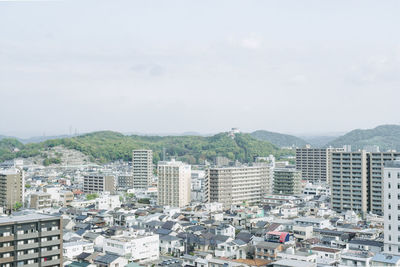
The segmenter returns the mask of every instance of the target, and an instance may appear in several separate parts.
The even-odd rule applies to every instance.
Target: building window
[[[391,225],[389,223],[388,228],[388,230],[391,230]]]
[[[391,178],[391,174],[392,173],[388,172],[388,178]]]
[[[388,199],[391,199],[391,194],[389,192],[388,197]]]
[[[388,240],[391,241],[391,235],[388,235]]]

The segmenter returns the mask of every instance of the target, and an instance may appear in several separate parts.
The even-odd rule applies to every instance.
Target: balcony
[[[43,247],[50,246],[59,245],[61,242],[61,240],[59,239],[55,240],[53,240],[41,242],[41,246]]]
[[[29,239],[36,238],[40,235],[39,234],[38,232],[32,232],[34,233],[21,234],[17,234],[17,239]]]
[[[55,259],[57,260],[50,260],[42,262],[41,261],[41,266],[44,267],[44,266],[59,265],[60,263],[60,259]]]
[[[0,247],[0,253],[11,252],[9,251],[14,251],[14,246],[8,246],[6,247]]]
[[[24,244],[17,244],[16,248],[18,249],[16,250],[23,250],[28,249],[37,248],[39,247],[39,243],[37,241],[36,243]]]
[[[55,255],[59,255],[60,254],[60,250],[58,249],[54,250],[42,251],[41,254],[42,257]]]
[[[44,231],[41,232],[41,236],[43,237],[56,235],[60,235],[60,230],[58,229],[59,230]]]
[[[35,263],[31,264],[24,264],[24,267],[39,267],[39,264],[38,263]]]
[[[5,263],[12,263],[14,261],[14,257],[7,257],[5,258],[0,258],[0,264]]]
[[[15,256],[17,257],[17,261],[27,260],[28,259],[34,259],[38,258],[39,254],[37,253],[27,253],[29,254],[19,255]]]
[[[0,237],[0,242],[4,242],[13,241],[14,239],[14,235],[9,235],[11,236],[4,236]]]

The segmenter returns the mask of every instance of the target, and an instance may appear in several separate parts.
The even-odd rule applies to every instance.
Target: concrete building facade
[[[40,214],[28,214],[26,215],[12,216],[0,218],[0,265],[3,266],[48,267],[63,266],[63,259],[62,250],[63,244],[61,219],[58,217]]]
[[[30,194],[30,203],[29,207],[32,209],[43,209],[50,208],[52,207],[52,203],[51,194],[43,192],[38,192]]]
[[[301,171],[303,179],[313,183],[320,182],[325,182],[329,183],[330,179],[330,158],[332,152],[337,152],[344,151],[344,148],[312,148],[308,146],[304,148],[296,148],[296,169]]]
[[[275,168],[274,171],[274,175],[273,194],[284,195],[297,195],[302,193],[302,186],[301,182],[302,180],[302,176],[301,171],[289,167],[287,168]]]
[[[392,161],[386,162],[384,169],[384,176],[383,181],[384,195],[383,193],[384,201],[384,252],[390,254],[396,255],[400,255],[400,161],[399,159]]]
[[[15,206],[18,203],[22,205],[24,204],[24,186],[25,188],[23,171],[17,168],[10,168],[12,169],[0,170],[0,207],[2,207],[6,210],[12,210]]]
[[[331,198],[332,208],[336,211],[343,211],[352,210],[364,214],[371,211],[373,214],[383,215],[383,169],[385,162],[393,160],[400,155],[400,153],[394,152],[368,152],[362,150],[357,152],[333,152],[331,162],[331,173],[332,179],[331,184],[332,192],[335,192]]]
[[[146,188],[151,184],[153,175],[153,154],[152,150],[134,150],[132,154],[133,181],[133,187],[141,189]]]
[[[83,191],[86,193],[93,193],[106,192],[115,193],[116,189],[115,184],[116,184],[114,176],[102,174],[92,173],[90,174],[85,174],[84,177]]]
[[[179,161],[172,160],[170,161],[160,161],[157,168],[158,178],[158,205],[166,205],[174,207],[181,207],[185,206],[189,204],[191,200],[191,166]]]
[[[117,180],[117,184],[118,188],[127,189],[135,188],[134,187],[134,182],[133,175],[131,174],[119,174]]]
[[[262,165],[258,166],[245,166],[237,167],[215,168],[210,168],[206,170],[206,178],[205,176],[206,184],[206,199],[208,203],[216,202],[223,203],[224,208],[228,208],[232,205],[245,203],[254,204],[261,202],[262,196],[272,191],[271,190],[272,184],[271,185],[272,169],[269,165]]]

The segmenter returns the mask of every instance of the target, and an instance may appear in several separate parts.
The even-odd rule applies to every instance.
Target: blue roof
[[[104,254],[106,255],[96,257],[94,261],[97,262],[102,263],[109,264],[116,260],[116,259],[120,257],[120,256],[112,254]]]
[[[372,261],[380,262],[385,263],[395,264],[399,262],[400,260],[400,256],[389,255],[385,254],[376,254],[372,259]]]
[[[73,262],[65,266],[68,267],[85,267],[91,264],[87,262]]]

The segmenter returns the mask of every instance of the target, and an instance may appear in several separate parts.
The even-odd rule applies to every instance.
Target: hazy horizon
[[[203,134],[222,132],[236,126],[245,132],[264,130],[301,136],[305,133],[319,135],[371,128],[384,124],[398,124],[398,101],[400,94],[400,38],[395,29],[400,22],[398,1],[239,1],[147,1],[0,1],[0,26],[0,54],[0,134],[22,137],[62,135],[77,132],[82,133],[108,129],[119,132],[158,133],[198,132]]]

